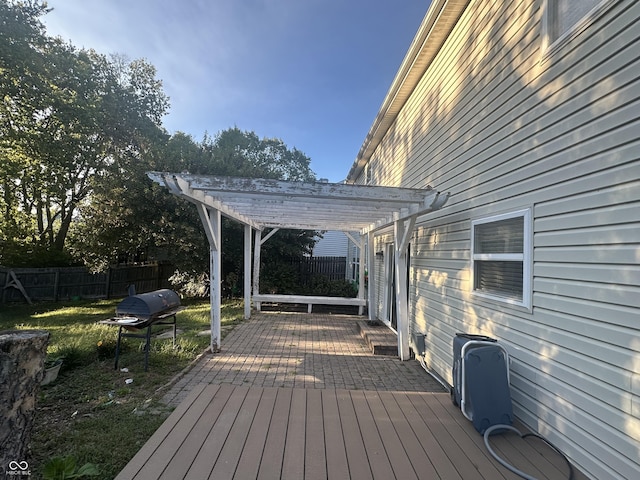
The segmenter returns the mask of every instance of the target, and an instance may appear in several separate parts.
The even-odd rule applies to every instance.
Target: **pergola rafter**
[[[251,276],[251,230],[255,230],[254,253],[253,294],[259,295],[259,264],[260,246],[266,239],[261,238],[264,228],[355,232],[360,232],[360,241],[356,241],[361,253],[360,270],[361,279],[364,274],[365,263],[373,263],[373,236],[376,230],[393,226],[396,246],[396,268],[406,265],[406,258],[402,257],[402,248],[408,241],[417,217],[441,208],[447,201],[449,194],[442,194],[428,187],[421,189],[314,182],[290,182],[278,180],[194,175],[186,173],[148,172],[148,176],[154,181],[165,186],[172,192],[196,204],[210,244],[212,279],[211,286],[212,352],[220,348],[220,258],[221,250],[219,217],[224,215],[245,225],[245,276]],[[397,272],[397,302],[405,302],[397,305],[399,350],[401,358],[408,359],[408,330],[406,285],[402,275]],[[245,278],[245,317],[250,315],[251,294],[249,280]],[[359,299],[364,301],[364,282],[360,282]],[[369,284],[374,280],[373,269],[369,268]],[[369,256],[365,258],[365,246],[368,246]],[[369,304],[373,298],[370,293]]]

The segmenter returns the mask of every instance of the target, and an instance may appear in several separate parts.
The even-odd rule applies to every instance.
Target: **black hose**
[[[504,424],[499,424],[489,427],[484,433],[484,442],[486,447],[489,452],[499,463],[512,472],[527,480],[537,480],[536,478],[518,469],[504,460],[494,452],[489,443],[489,437],[495,430],[509,430],[515,432],[523,439],[530,437],[535,437],[541,439],[564,459],[569,468],[569,480],[573,480],[574,476],[574,471],[571,464],[567,458],[558,448],[545,438],[537,434],[533,433],[522,434],[519,430],[512,426]]]

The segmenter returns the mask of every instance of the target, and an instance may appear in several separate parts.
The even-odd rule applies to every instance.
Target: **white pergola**
[[[245,319],[250,317],[252,294],[255,302],[267,297],[259,293],[260,248],[278,229],[300,229],[304,230],[343,231],[360,247],[360,279],[364,278],[365,265],[369,265],[369,298],[365,300],[364,281],[359,282],[358,300],[373,305],[375,286],[373,241],[375,232],[392,226],[394,236],[396,303],[399,357],[404,360],[409,359],[409,332],[407,290],[407,249],[417,217],[441,208],[447,201],[449,194],[442,194],[430,188],[420,189],[348,184],[290,182],[277,180],[193,175],[186,173],[149,172],[148,177],[196,205],[210,245],[211,349],[213,353],[220,350],[221,266],[221,216],[224,215],[245,225],[244,258],[244,303]],[[251,282],[252,231],[255,232],[253,272],[253,286]],[[359,240],[348,232],[360,231]],[[263,238],[263,230],[274,229]]]

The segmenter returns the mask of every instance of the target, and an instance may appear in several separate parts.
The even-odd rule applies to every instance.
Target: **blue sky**
[[[318,177],[337,182],[345,178],[355,158],[428,7],[427,0],[148,0],[48,0],[54,10],[43,18],[48,34],[61,37],[78,47],[93,48],[99,52],[124,54],[131,59],[145,58],[156,67],[171,102],[170,114],[165,117],[164,126],[171,133],[182,131],[201,141],[204,132],[211,134],[232,127],[253,131],[261,137],[280,137],[290,148],[296,147],[312,159],[311,167]]]

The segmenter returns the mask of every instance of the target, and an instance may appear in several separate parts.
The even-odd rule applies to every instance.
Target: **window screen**
[[[547,0],[548,4],[548,16],[550,39],[553,42],[578,23],[592,10],[603,1],[601,0]]]
[[[523,227],[524,221],[524,217],[517,217],[495,222],[475,224],[475,252],[481,254],[495,254],[518,253],[523,253],[524,231]]]
[[[523,266],[522,262],[512,261],[478,261],[475,265],[475,290],[478,291],[510,298],[514,298],[521,301],[523,297]]]
[[[528,286],[528,244],[526,222],[529,214],[527,210],[509,214],[472,221],[472,238],[473,292],[500,298],[520,304],[527,304],[525,297]]]

